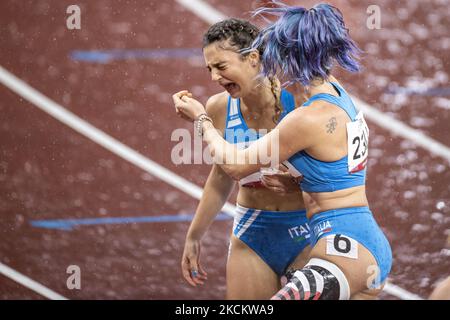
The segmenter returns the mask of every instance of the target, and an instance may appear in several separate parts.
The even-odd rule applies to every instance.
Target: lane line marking
[[[227,17],[222,13],[203,1],[195,0],[176,0],[179,4],[186,8],[190,10],[199,17],[211,25],[219,21],[226,19]]]
[[[402,298],[404,300],[424,300],[423,298],[404,289],[398,286],[393,284],[388,281],[383,289],[385,291],[391,295],[394,296]]]
[[[427,137],[422,133],[409,127],[397,120],[387,116],[361,100],[353,96],[351,96],[355,103],[363,110],[365,115],[369,119],[386,129],[402,137],[413,141],[432,153],[439,155],[446,159],[450,164],[450,148],[447,147]],[[206,4],[201,0],[175,0],[208,23],[212,24],[228,18],[227,16]],[[414,296],[421,299],[421,298],[399,287],[392,284],[388,284],[384,286],[387,288],[386,292],[402,299],[407,300]]]
[[[36,90],[0,66],[0,82],[17,94],[66,125],[70,127],[82,135],[102,146],[113,153],[126,160],[170,185],[196,199],[200,199],[202,194],[203,189],[149,159],[98,129],[61,106]],[[54,299],[65,298],[57,294],[52,296],[52,291],[14,270],[0,263],[2,267],[0,271],[6,276],[27,287],[39,294],[50,299]],[[235,206],[227,202],[221,210],[226,214],[234,218],[234,210]]]
[[[68,219],[57,219],[35,220],[30,221],[31,226],[39,228],[52,229],[56,229],[66,231],[71,231],[77,226],[103,225],[106,224],[120,224],[143,223],[156,223],[179,222],[185,222],[192,221],[194,214],[172,214],[174,215],[150,216],[126,217],[116,217],[94,218]],[[217,221],[228,220],[232,218],[226,214],[218,214],[215,219]]]
[[[25,99],[53,117],[70,127],[82,135],[102,146],[113,153],[126,160],[170,185],[194,198],[200,200],[203,189],[169,170],[132,149],[64,108],[27,84],[0,66],[0,82]],[[227,203],[222,210],[226,213],[234,217],[234,210],[235,206]]]
[[[99,50],[75,50],[70,53],[70,58],[75,61],[90,62],[95,62],[105,64],[118,60],[137,59],[177,59],[198,58],[203,61],[202,49],[198,48],[170,48],[168,49],[121,49]]]
[[[442,96],[450,96],[450,87],[446,87],[424,88],[417,88],[397,87],[388,87],[385,92],[385,93],[394,95],[399,94],[408,95],[429,96],[429,97]]]
[[[443,144],[427,136],[420,131],[412,128],[400,121],[387,115],[371,106],[365,102],[354,96],[351,96],[356,105],[364,112],[364,116],[366,117],[379,126],[402,138],[409,140],[433,154],[441,157],[445,159],[450,163],[450,148]]]
[[[37,282],[15,270],[0,262],[0,273],[16,282],[45,297],[52,300],[68,300],[68,299]]]

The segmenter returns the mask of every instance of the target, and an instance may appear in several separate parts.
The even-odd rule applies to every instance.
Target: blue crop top
[[[254,129],[248,128],[248,127],[242,114],[241,109],[240,99],[234,99],[230,96],[228,99],[226,124],[224,134],[224,138],[228,143],[236,144],[238,149],[242,149],[247,148],[250,143],[258,139],[268,132],[268,130],[262,130],[258,132]],[[281,98],[282,110],[279,121],[290,112],[295,109],[295,100],[293,95],[286,90],[282,90],[280,100]],[[260,173],[256,172],[240,180],[240,184],[249,187],[257,187],[262,186],[260,183]]]
[[[366,174],[365,162],[361,164],[359,169],[352,173],[349,172],[347,155],[339,160],[331,162],[325,162],[314,158],[305,151],[301,150],[288,159],[288,164],[291,174],[295,175],[302,174],[303,178],[300,184],[303,191],[310,192],[330,192],[357,186],[364,185]],[[319,100],[323,100],[333,104],[343,109],[348,115],[352,121],[356,121],[357,111],[351,99],[344,89],[338,84],[333,82],[331,83],[339,94],[339,97],[328,94],[321,93],[312,97],[301,106],[306,108],[313,102]]]
[[[254,129],[249,129],[242,115],[240,104],[240,99],[234,99],[230,96],[228,99],[226,125],[224,135],[224,139],[228,142],[234,144],[240,144],[243,148],[247,147],[249,142],[257,140],[262,136]],[[281,103],[283,107],[279,120],[280,122],[284,117],[285,115],[295,109],[295,100],[293,95],[286,90],[282,90],[281,95]]]

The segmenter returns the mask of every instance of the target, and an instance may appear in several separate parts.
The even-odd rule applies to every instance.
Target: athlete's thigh
[[[308,245],[300,252],[293,262],[289,265],[288,270],[300,269],[304,267],[310,258],[311,249],[312,248]]]
[[[246,299],[270,299],[280,288],[280,282],[278,277],[272,269],[251,249],[244,243],[233,235],[231,237],[231,248],[229,257],[227,263],[226,278],[227,276],[227,299],[245,300]]]
[[[338,241],[344,241],[338,238],[337,241],[327,241],[327,236],[320,239],[311,250],[310,258],[318,258],[329,261],[337,265],[345,275],[350,287],[351,296],[361,292],[365,293],[374,294],[379,290],[369,289],[371,282],[376,279],[377,263],[374,257],[364,246],[359,243],[357,243],[355,248],[346,256],[337,255],[334,246]]]

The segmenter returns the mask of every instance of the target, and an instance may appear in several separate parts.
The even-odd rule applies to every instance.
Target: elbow
[[[247,176],[246,172],[243,170],[242,166],[238,165],[228,165],[226,164],[222,166],[222,168],[233,180],[238,181],[242,179]]]
[[[245,164],[245,158],[246,154],[240,151],[236,153],[235,146],[229,148],[217,149],[213,147],[210,148],[210,152],[213,159],[216,164],[220,165],[223,171],[234,180],[238,181],[245,177],[249,174],[249,166]]]

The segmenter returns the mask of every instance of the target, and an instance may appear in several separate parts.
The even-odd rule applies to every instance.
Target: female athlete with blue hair
[[[221,168],[236,180],[263,168],[260,150],[267,150],[270,156],[286,162],[293,172],[300,172],[304,177],[300,183],[311,230],[311,252],[309,261],[304,268],[291,271],[288,276],[289,281],[272,299],[351,299],[374,298],[380,291],[391,269],[392,257],[390,245],[370,211],[365,190],[366,166],[368,150],[368,129],[363,116],[355,107],[350,97],[341,85],[329,72],[335,62],[348,71],[355,72],[359,70],[357,59],[359,49],[350,37],[339,9],[327,4],[319,4],[310,9],[286,6],[276,2],[276,8],[260,8],[257,13],[279,15],[278,20],[263,30],[253,44],[251,50],[256,50],[263,44],[262,62],[266,76],[278,75],[287,82],[303,84],[309,99],[300,107],[286,115],[275,129],[243,150],[237,150],[217,133],[211,120],[205,113],[203,105],[191,97],[189,91],[181,91],[173,96],[176,109],[189,118],[197,121],[197,129],[209,146],[213,156],[222,160]],[[229,154],[236,154],[236,158],[225,157]]]

